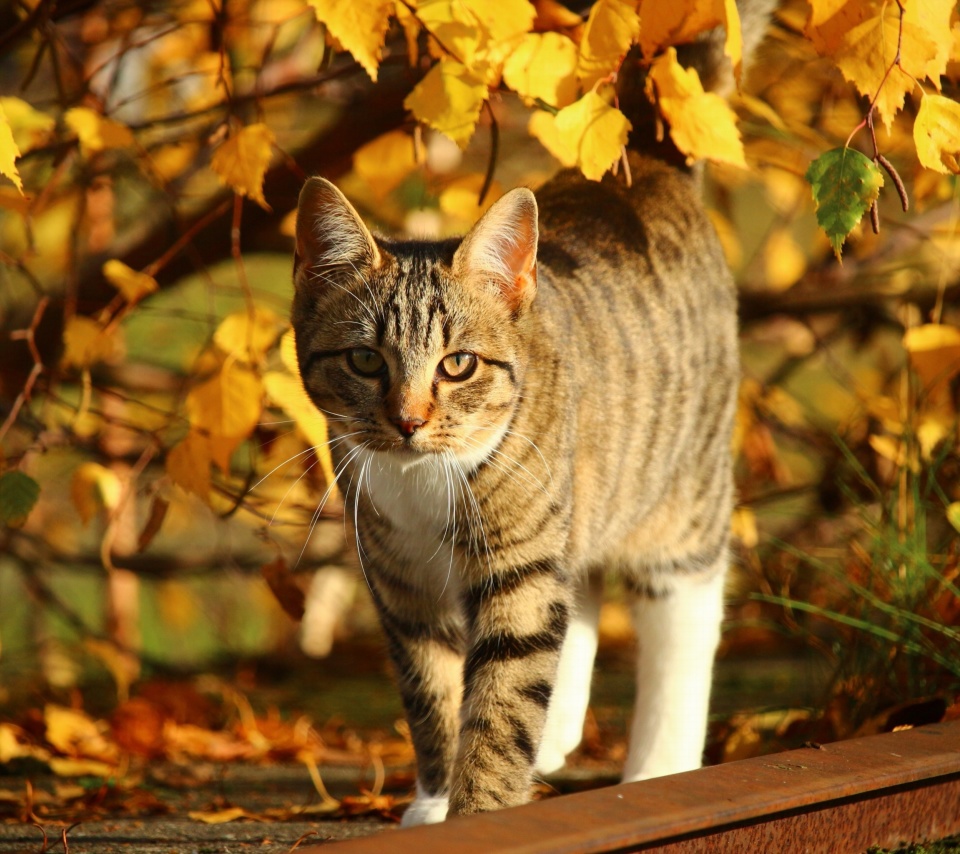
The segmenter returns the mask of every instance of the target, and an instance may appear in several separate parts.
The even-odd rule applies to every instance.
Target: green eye
[[[347,351],[347,361],[352,370],[362,376],[372,377],[383,373],[386,368],[385,360],[379,352],[368,348],[355,348]]]
[[[473,353],[460,352],[447,355],[441,362],[439,366],[440,373],[448,379],[457,381],[464,380],[471,376],[475,369],[477,364],[477,358]]]

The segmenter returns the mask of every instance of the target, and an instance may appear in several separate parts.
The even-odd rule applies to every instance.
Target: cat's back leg
[[[668,575],[658,571],[646,581],[635,575],[633,583],[633,612],[638,644],[636,668],[637,690],[623,779],[627,782],[691,770],[701,766],[706,732],[714,656],[720,637],[725,576],[728,561],[725,549],[707,566],[677,561]]]

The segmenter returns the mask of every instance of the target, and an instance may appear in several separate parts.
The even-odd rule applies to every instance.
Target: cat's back
[[[727,454],[738,378],[736,291],[713,227],[703,207],[699,181],[684,170],[631,151],[632,186],[621,175],[592,183],[572,171],[562,172],[537,192],[540,229],[540,315],[544,353],[553,348],[569,367],[566,422],[575,428],[575,542],[620,537],[645,514],[666,533],[671,518],[686,517],[693,503],[727,503],[729,477],[710,462]]]

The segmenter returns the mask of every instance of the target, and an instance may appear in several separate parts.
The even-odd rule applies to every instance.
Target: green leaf
[[[817,206],[817,220],[826,233],[839,260],[844,240],[875,201],[884,182],[880,169],[867,157],[858,151],[848,148],[839,148],[828,151],[811,163],[804,178],[812,185],[813,198]]]
[[[0,520],[9,525],[15,527],[22,525],[38,500],[40,489],[39,484],[29,476],[19,471],[10,471],[0,476]]]

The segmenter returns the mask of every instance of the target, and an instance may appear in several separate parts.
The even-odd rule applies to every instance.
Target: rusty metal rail
[[[566,796],[494,813],[455,819],[436,825],[402,830],[332,845],[344,854],[555,854],[622,854],[639,851],[689,852],[830,852],[865,852],[873,843],[892,848],[903,841],[935,839],[960,832],[960,721],[750,759],[662,778]],[[299,849],[306,854],[329,854],[330,844]]]

